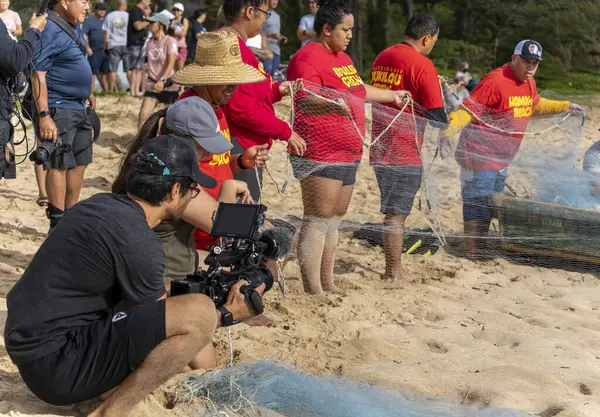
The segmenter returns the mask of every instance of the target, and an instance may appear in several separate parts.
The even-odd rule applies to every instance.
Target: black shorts
[[[144,96],[145,97],[153,98],[157,100],[161,104],[171,105],[176,102],[179,96],[178,91],[163,91],[160,93],[153,91],[145,91]]]
[[[145,65],[146,59],[144,47],[144,43],[137,45],[131,45],[127,47],[128,53],[128,61],[130,70],[143,70]]]
[[[89,325],[75,328],[66,334],[65,345],[57,351],[27,364],[18,366],[21,375],[28,388],[38,397],[49,404],[60,405],[73,404],[97,397],[109,391],[117,386],[140,365],[154,348],[166,339],[166,300],[151,302],[123,311],[116,310],[110,315]]]
[[[100,73],[105,73],[106,66],[106,62],[108,58],[103,50],[95,50],[91,56],[88,56],[88,61],[90,65],[93,75],[96,75]]]
[[[409,215],[412,209],[415,197],[421,185],[422,177],[422,167],[418,166],[375,166],[374,168],[381,196],[381,213],[385,214],[400,215]]]
[[[341,181],[343,186],[354,185],[356,181],[356,175],[360,161],[355,161],[354,163],[340,164],[323,163],[292,155],[290,159],[294,174],[294,177],[298,179],[303,179],[309,176],[313,176],[332,179]]]
[[[11,123],[6,120],[0,120],[0,179],[4,178],[7,179],[16,179],[16,163],[15,156],[9,154],[9,149],[14,149],[14,129]]]
[[[58,146],[43,165],[45,170],[52,169],[70,169],[79,166],[86,166],[92,163],[93,149],[93,129],[88,115],[87,110],[65,109],[50,109],[51,115],[62,141],[62,146]],[[36,134],[39,139],[39,126],[36,113],[34,118],[36,121]]]

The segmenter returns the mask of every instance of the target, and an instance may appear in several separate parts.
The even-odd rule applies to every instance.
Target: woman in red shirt
[[[227,24],[221,30],[235,33],[239,39],[240,52],[243,62],[257,69],[266,76],[266,80],[255,84],[240,85],[227,104],[222,107],[229,125],[232,143],[234,144],[233,153],[241,153],[246,149],[255,145],[268,144],[270,149],[273,139],[287,141],[291,151],[297,154],[302,155],[306,149],[306,144],[300,136],[293,132],[288,123],[277,118],[273,107],[273,103],[280,101],[282,96],[289,93],[289,83],[273,83],[270,76],[264,70],[261,64],[246,44],[247,39],[259,35],[270,14],[267,0],[224,0],[222,11]],[[236,173],[235,178],[247,182],[254,200],[258,201],[260,197],[260,186],[253,171],[249,170]],[[259,177],[262,177],[262,169],[259,169]]]
[[[304,222],[299,237],[298,254],[305,291],[316,294],[326,291],[339,291],[334,282],[333,268],[338,239],[338,227],[347,210],[353,191],[357,169],[362,156],[364,128],[364,100],[380,103],[394,103],[400,106],[409,93],[401,90],[396,91],[379,89],[363,83],[349,56],[344,52],[351,40],[354,18],[348,4],[342,0],[328,0],[320,2],[314,25],[317,36],[316,41],[306,45],[295,54],[287,69],[287,79],[292,81],[302,79],[309,82],[305,84],[305,90],[313,90],[316,95],[327,96],[327,100],[300,91],[295,100],[296,111],[294,129],[308,141],[306,154],[291,157],[295,176],[300,179],[304,209]],[[339,105],[332,104],[332,100],[340,101]]]

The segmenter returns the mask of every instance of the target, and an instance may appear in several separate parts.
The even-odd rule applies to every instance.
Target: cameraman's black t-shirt
[[[147,28],[143,29],[139,31],[134,28],[134,23],[144,21],[145,16],[143,10],[137,6],[134,6],[129,12],[128,28],[127,39],[127,46],[138,45],[143,45],[144,42],[147,35]]]
[[[5,344],[11,358],[18,366],[27,363],[59,350],[67,341],[69,331],[107,317],[117,305],[122,308],[157,300],[166,293],[163,281],[165,257],[160,241],[147,223],[145,213],[139,204],[126,195],[99,194],[77,204],[66,212],[65,216],[41,246],[23,275],[7,296],[8,315],[5,330]]]

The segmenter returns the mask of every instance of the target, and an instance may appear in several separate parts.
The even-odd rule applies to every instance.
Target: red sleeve
[[[303,60],[296,60],[292,66],[288,67],[287,72],[287,79],[291,81],[301,79],[320,85],[324,84],[323,80],[321,76],[315,67],[311,64]]]
[[[280,84],[282,83],[277,82],[273,82],[272,85],[273,103],[277,103],[281,101],[283,97],[281,94],[280,89]]]
[[[444,102],[437,71],[436,70],[432,63],[421,75],[421,79],[419,85],[419,93],[421,100],[420,105],[429,110],[440,108],[444,108]]]
[[[287,140],[292,136],[292,131],[289,125],[285,122],[277,118],[275,114],[266,109],[254,98],[253,93],[252,84],[248,85],[240,85],[227,106],[222,107],[228,121],[233,122],[237,125],[259,136],[281,140]]]

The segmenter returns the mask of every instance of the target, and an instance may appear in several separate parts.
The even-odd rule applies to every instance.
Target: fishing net
[[[274,361],[264,361],[230,368],[198,376],[192,376],[180,384],[178,392],[178,402],[184,403],[192,397],[201,397],[206,405],[207,415],[221,416],[232,415],[252,416],[321,417],[460,417],[517,417],[534,416],[528,413],[509,410],[489,409],[473,406],[461,406],[444,401],[422,398],[410,398],[365,384],[339,378],[314,376]]]
[[[471,235],[465,234],[463,219],[479,218],[481,210],[487,210],[492,220],[489,234],[481,233],[477,240],[493,241],[493,245],[479,246],[480,255],[497,256],[499,247],[530,255],[557,256],[566,261],[600,262],[600,243],[595,238],[600,230],[600,200],[594,190],[594,175],[582,169],[582,156],[589,144],[581,144],[585,115],[565,112],[556,114],[531,114],[535,105],[529,97],[513,97],[509,113],[495,111],[466,98],[460,107],[472,122],[445,142],[445,156],[439,149],[439,125],[428,120],[426,110],[409,100],[399,109],[379,104],[366,104],[360,97],[307,82],[292,97],[291,120],[294,130],[307,142],[307,152],[303,159],[291,155],[284,172],[270,172],[273,178],[279,179],[286,202],[281,215],[310,221],[318,232],[311,235],[313,239],[320,239],[340,230],[353,231],[355,236],[379,244],[384,231],[393,229],[382,226],[381,208],[385,203],[387,212],[402,213],[413,206],[407,224],[412,240],[405,242],[405,252],[415,245],[414,235],[433,236],[441,247],[456,239],[469,240]],[[355,183],[353,194],[343,192],[338,200],[332,200],[332,182],[322,180],[335,179],[346,185]],[[541,96],[556,101],[556,95],[545,91]],[[464,197],[469,200],[463,213]],[[428,246],[437,247],[430,239]]]

